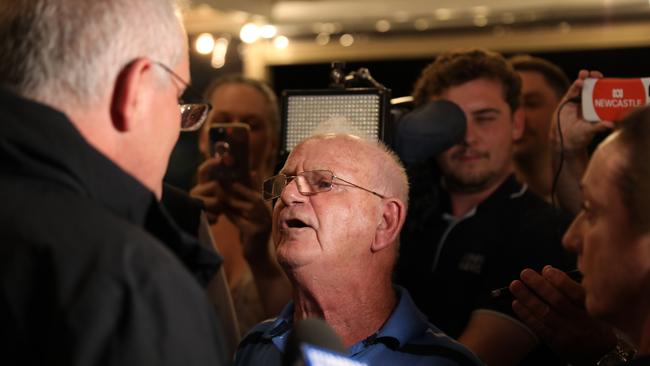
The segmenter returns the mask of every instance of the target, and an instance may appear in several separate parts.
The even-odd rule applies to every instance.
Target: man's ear
[[[514,142],[522,138],[525,128],[525,113],[523,108],[519,107],[514,111],[513,116],[513,121],[512,138]]]
[[[372,245],[371,250],[375,252],[382,250],[393,245],[397,242],[400,232],[405,220],[406,212],[405,206],[403,202],[396,198],[387,198],[383,200],[382,213],[375,235],[375,239]]]
[[[116,130],[122,132],[128,131],[133,127],[132,124],[136,121],[139,114],[139,110],[145,106],[144,93],[148,88],[142,88],[150,75],[152,64],[150,60],[142,58],[134,61],[125,66],[117,76],[112,97],[110,110],[112,123]]]

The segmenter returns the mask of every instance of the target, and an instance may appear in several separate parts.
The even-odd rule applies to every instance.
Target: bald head
[[[351,168],[365,173],[368,177],[368,188],[388,197],[397,197],[407,206],[409,189],[408,180],[405,170],[397,155],[382,142],[359,137],[355,135],[342,133],[323,133],[311,137],[303,141],[297,146],[316,143],[325,143],[336,147],[339,158],[347,161]]]

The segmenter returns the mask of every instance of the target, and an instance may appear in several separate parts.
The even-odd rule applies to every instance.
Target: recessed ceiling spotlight
[[[284,49],[288,47],[289,43],[289,39],[285,36],[280,35],[280,36],[275,37],[273,41],[274,46],[278,49]]]
[[[326,33],[320,33],[316,36],[315,40],[317,44],[323,46],[327,45],[330,41],[330,34]]]
[[[473,24],[478,27],[485,27],[488,23],[487,17],[483,15],[475,15],[473,19]]]
[[[430,26],[430,21],[424,18],[420,18],[416,20],[415,19],[414,25],[415,29],[419,31],[426,31]]]
[[[195,47],[196,51],[200,54],[210,54],[213,50],[215,45],[215,41],[212,35],[208,33],[202,33],[196,38],[195,43]]]
[[[354,42],[354,37],[350,34],[343,34],[340,38],[339,40],[340,44],[344,47],[348,47],[351,46]]]
[[[212,53],[211,66],[217,69],[221,68],[225,65],[228,48],[229,44],[229,40],[225,37],[221,37],[215,41],[214,49]]]
[[[380,19],[382,20],[378,20],[375,24],[375,28],[377,31],[382,33],[387,32],[391,29],[391,24],[388,20],[384,19]]]
[[[259,28],[256,24],[252,23],[247,23],[241,28],[240,33],[240,39],[245,43],[253,43],[258,40],[260,36],[260,32]]]

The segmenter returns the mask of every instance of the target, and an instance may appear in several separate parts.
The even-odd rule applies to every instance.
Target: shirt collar
[[[294,304],[291,300],[284,308],[268,329],[263,333],[262,337],[273,342],[277,348],[284,352],[285,347],[291,328],[293,322]]]
[[[348,355],[354,355],[377,343],[384,343],[389,347],[395,349],[399,349],[411,339],[424,332],[428,327],[428,321],[425,315],[421,313],[415,305],[411,297],[405,289],[399,286],[394,286],[399,300],[397,305],[386,322],[376,333],[365,339],[351,346],[348,350]],[[282,311],[267,330],[263,333],[262,337],[273,342],[277,348],[284,352],[287,339],[290,333],[291,327],[293,320],[294,304],[292,300]]]
[[[377,333],[360,342],[357,343],[350,348],[351,353],[357,353],[371,345],[377,343],[383,343],[393,349],[398,349],[404,346],[410,340],[422,333],[428,328],[428,322],[426,316],[419,311],[408,292],[403,288],[399,286],[394,286],[399,300],[396,307],[386,322]]]

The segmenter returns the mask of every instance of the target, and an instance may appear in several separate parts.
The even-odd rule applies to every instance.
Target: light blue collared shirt
[[[439,366],[484,365],[471,351],[459,343],[447,336],[427,321],[426,317],[416,307],[407,291],[399,286],[395,286],[399,302],[391,315],[378,332],[348,348],[347,357],[371,365],[434,365]],[[235,365],[248,365],[281,366],[283,353],[291,329],[294,309],[293,302],[289,302],[277,318],[266,321],[255,326],[241,342],[235,357]]]

